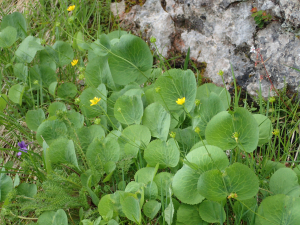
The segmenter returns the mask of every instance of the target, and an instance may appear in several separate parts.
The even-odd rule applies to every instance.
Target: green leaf
[[[270,190],[273,194],[274,195],[279,194],[283,194],[295,197],[299,197],[300,193],[300,187],[298,183],[298,179],[297,175],[292,169],[288,168],[281,168],[274,173],[270,179],[270,180],[269,184]]]
[[[154,177],[154,182],[156,183],[158,191],[158,196],[164,196],[169,195],[169,189],[171,186],[174,175],[167,172],[162,172],[158,174]]]
[[[257,200],[254,198],[252,198],[247,200],[241,201],[236,201],[234,204],[234,205],[233,209],[236,216],[236,220],[238,221],[242,219],[246,222],[250,224],[251,224],[252,220],[255,218],[254,213],[256,210],[257,204]]]
[[[37,192],[37,188],[36,184],[22,183],[16,188],[17,190],[17,194],[22,196],[23,195],[27,197],[33,198],[35,196]]]
[[[185,152],[189,152],[192,147],[193,146],[200,141],[200,138],[198,134],[190,127],[183,129],[177,128],[173,130],[172,131],[176,133],[176,134],[175,138],[179,145],[180,149],[181,149]]]
[[[255,150],[257,146],[258,142],[259,134],[259,129],[256,121],[252,114],[244,108],[237,108],[232,114],[226,111],[221,112],[214,116],[207,125],[205,133],[206,141],[210,144],[217,146],[223,149],[223,150],[232,149],[237,146],[243,150],[247,152],[251,152]],[[235,134],[238,137],[237,142],[234,136]]]
[[[13,188],[13,182],[10,176],[8,176],[5,174],[5,170],[4,167],[3,167],[0,174],[0,202],[3,202],[6,198],[8,194]]]
[[[62,102],[54,102],[52,103],[51,103],[48,109],[49,114],[48,117],[50,117],[55,116],[57,111],[59,110],[63,111],[67,111],[65,104]]]
[[[101,57],[97,56],[89,61],[86,67],[85,76],[86,84],[92,87],[96,87],[102,83],[106,84],[107,86],[108,87],[114,90],[116,89],[115,84],[112,78],[112,77],[108,63],[107,57]]]
[[[79,168],[78,165],[75,149],[73,141],[65,138],[60,138],[55,140],[49,145],[49,149],[47,151],[46,157],[50,159],[51,164],[63,164],[65,163],[70,164],[76,167],[77,168]]]
[[[165,209],[163,213],[164,219],[166,221],[168,225],[171,225],[172,224],[175,211],[173,201],[172,203],[172,199],[169,204]]]
[[[56,139],[61,137],[65,137],[67,134],[67,129],[66,125],[62,122],[57,120],[50,120],[44,122],[39,126],[36,134],[36,138],[39,144],[42,145],[44,139],[47,143],[49,145]]]
[[[129,34],[125,31],[120,30],[117,30],[113,31],[108,34],[107,35],[110,40],[117,39],[115,38],[119,39],[122,35]]]
[[[16,57],[21,58],[19,59],[23,62],[31,63],[33,59],[38,51],[45,49],[44,48],[41,44],[41,43],[40,39],[32,36],[27,36],[22,42],[16,51],[15,54]]]
[[[47,46],[44,48],[45,49],[38,52],[38,58],[40,62],[40,65],[45,65],[49,67],[56,72],[57,66],[55,62],[55,52],[52,47],[48,46]]]
[[[45,115],[43,110],[39,108],[40,109],[34,110],[28,110],[26,114],[26,123],[29,129],[34,130],[32,131],[37,131],[37,130],[40,125],[45,119]]]
[[[69,43],[67,43],[62,41],[58,41],[52,46],[53,50],[50,53],[58,66],[62,67],[63,66],[70,64],[74,57],[74,53],[72,48]]]
[[[60,209],[58,209],[54,216],[52,222],[53,220],[52,225],[68,225],[68,219],[66,213],[65,214],[64,210]]]
[[[22,99],[25,88],[25,87],[19,84],[15,84],[17,85],[14,85],[9,89],[8,96],[11,101],[17,104],[22,105]]]
[[[214,201],[221,201],[226,199],[229,195],[233,194],[237,195],[236,199],[241,200],[245,200],[250,198],[256,195],[259,187],[258,182],[258,178],[252,170],[246,166],[240,163],[235,163],[230,166],[226,168],[224,173],[220,172],[220,170],[211,170],[204,173],[200,176],[198,183],[197,188],[200,194],[209,200]]]
[[[99,214],[101,215],[104,220],[109,220],[114,216],[112,215],[116,216],[116,212],[114,212],[114,204],[113,202],[110,194],[106,195],[104,195],[99,202],[98,207]]]
[[[231,98],[230,94],[227,90],[226,88],[216,86],[216,85],[211,83],[207,83],[202,85],[197,88],[197,92],[196,99],[200,100],[201,103],[202,101],[202,100],[210,96],[211,93],[214,93],[218,95],[226,111],[226,109],[228,109],[231,103]]]
[[[128,219],[139,224],[140,224],[141,220],[141,211],[139,203],[139,200],[135,198],[132,196],[128,196],[123,199],[122,197],[120,198],[121,202],[122,209],[124,213]]]
[[[153,200],[149,200],[151,201],[146,202],[143,207],[143,211],[146,216],[152,220],[157,214],[159,211],[161,207],[161,203],[158,203],[160,202]]]
[[[111,139],[107,138],[103,140],[99,140],[98,138],[95,138],[91,144],[89,146],[87,150],[86,155],[89,166],[95,170],[99,170],[100,171],[104,169],[104,165],[109,162],[116,162],[119,160],[119,156],[120,148],[118,142],[117,142],[113,139]]]
[[[31,67],[29,71],[29,75],[31,83],[31,87],[35,89],[40,89],[40,85],[42,85],[44,87],[49,87],[53,82],[57,82],[57,77],[55,71],[51,68],[46,65],[36,65],[32,67]],[[37,80],[39,84],[34,84],[35,80]]]
[[[67,120],[64,120],[65,123],[69,131],[71,137],[76,131],[77,130],[83,127],[84,123],[84,116],[78,112],[77,112],[73,109],[68,111],[67,110],[66,117]]]
[[[154,167],[158,162],[160,166],[160,168],[170,167],[174,167],[178,164],[180,156],[180,152],[176,144],[176,141],[172,138],[167,142],[157,139],[151,142],[150,143],[147,147],[144,152],[144,157],[147,162],[149,166],[153,166]]]
[[[100,140],[105,137],[105,132],[101,126],[99,125],[94,125],[87,127],[85,126],[78,130],[77,131],[77,135],[79,139],[80,145],[85,153],[88,147],[96,138]]]
[[[55,93],[57,85],[57,82],[52,82],[49,86],[49,92],[52,96],[53,94],[53,97],[55,97]]]
[[[177,212],[177,223],[175,224],[190,225],[203,225],[207,223],[203,222],[199,214],[197,207],[195,206],[183,204],[181,204]]]
[[[224,209],[221,205],[220,203],[211,201],[210,200],[206,200],[202,202],[199,207],[199,213],[202,219],[207,222],[210,223],[219,223],[221,224],[225,222],[226,218],[225,210]]]
[[[14,12],[14,13],[4,16],[1,23],[0,29],[1,31],[7,27],[12,26],[10,27],[14,27],[17,31],[17,38],[25,39],[24,38],[28,35],[26,34],[27,30],[26,20],[22,13],[16,12]]]
[[[255,119],[259,127],[259,137],[258,146],[260,146],[264,144],[268,143],[272,136],[272,132],[273,128],[272,129],[272,124],[271,120],[267,117],[263,115],[259,114],[254,114],[253,116]]]
[[[189,113],[195,105],[196,89],[196,82],[195,78],[194,73],[190,70],[170,69],[157,79],[155,83],[155,88],[159,91],[155,95],[156,100],[168,110],[173,111],[179,111],[185,108]],[[175,102],[180,98],[182,98],[185,97],[185,101],[184,105],[179,105]]]
[[[140,169],[135,173],[134,178],[136,182],[145,184],[145,185],[149,182],[153,181],[154,178],[158,168],[150,167],[145,167]]]
[[[7,102],[8,100],[7,95],[3,94],[0,94],[0,112],[1,112],[6,108]]]
[[[109,220],[107,224],[108,225],[118,225],[120,224],[116,221],[112,219],[113,220]]]
[[[111,52],[108,56],[108,60],[114,82],[117,84],[124,85],[128,84],[134,81],[139,78],[148,77],[153,63],[153,57],[147,44],[140,38],[134,35],[129,34],[121,35],[120,41],[112,46]]]
[[[144,113],[142,123],[149,128],[153,137],[156,137],[162,140],[166,141],[168,136],[170,126],[171,118],[170,114],[165,110],[163,106],[158,103],[153,103],[149,105],[148,105]]]
[[[5,27],[7,28],[1,29],[0,34],[0,48],[7,48],[13,45],[17,39],[17,30],[13,27],[9,26]]]
[[[192,120],[192,128],[195,129],[196,127],[200,128],[200,135],[205,137],[205,133],[206,127],[209,121],[216,115],[220,112],[225,110],[225,108],[219,96],[213,92],[211,92],[209,96],[209,97],[201,99],[201,106],[199,112],[195,112],[195,114]]]
[[[39,216],[37,223],[39,225],[53,225],[52,221],[53,222],[54,215],[56,214],[55,211],[47,211],[43,213]]]
[[[122,95],[124,96],[119,97],[116,102],[114,106],[114,115],[117,120],[121,123],[129,125],[134,124],[140,124],[143,114],[143,103],[141,97],[136,95],[130,96],[126,95]]]
[[[265,198],[260,205],[257,213],[259,214],[256,218],[256,223],[260,224],[261,225],[298,225],[300,220],[300,198],[295,198],[281,194],[277,195],[276,195]]]
[[[84,90],[80,96],[80,108],[83,114],[88,118],[92,118],[100,116],[103,112],[106,112],[107,108],[107,92],[106,88],[104,84],[100,84],[97,88],[94,88],[90,87]],[[96,97],[102,99],[95,105],[90,106],[92,105],[91,104],[90,100],[92,100]]]
[[[27,66],[23,63],[16,63],[13,67],[14,75],[25,83],[26,83],[28,75],[28,66]]]
[[[74,49],[78,49],[80,51],[84,51],[82,52],[86,51],[79,45],[86,43],[84,41],[84,36],[82,32],[78,31],[79,32],[75,33],[73,40],[73,42],[72,46]]]
[[[76,96],[77,92],[77,88],[75,84],[68,82],[61,84],[57,89],[57,93],[58,97],[66,99],[67,98],[74,98]]]
[[[155,182],[153,181],[149,182],[148,182],[146,186],[144,188],[144,198],[147,200],[153,200],[157,198],[158,196],[158,188]]]

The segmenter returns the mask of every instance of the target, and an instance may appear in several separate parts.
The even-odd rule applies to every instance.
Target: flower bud
[[[99,125],[101,121],[101,119],[100,118],[96,118],[94,122],[96,125]]]
[[[79,99],[81,98],[75,98],[75,104],[79,104],[81,100]]]
[[[269,100],[270,103],[274,103],[276,99],[274,98],[276,97],[270,97]]]
[[[85,67],[79,67],[79,70],[80,72],[84,72],[85,71]]]
[[[195,105],[198,106],[200,105],[200,100],[198,99],[195,100]]]
[[[80,79],[78,80],[83,80],[85,77],[83,73],[80,73],[78,78]]]
[[[32,83],[35,85],[39,85],[39,81],[37,80],[36,80]]]
[[[152,36],[151,35],[150,41],[151,43],[155,43],[156,42],[156,38]]]
[[[219,70],[218,75],[220,75],[222,77],[224,73],[222,70]]]
[[[170,137],[175,139],[176,135],[176,133],[172,131],[170,134]]]
[[[158,88],[155,88],[156,93],[159,93],[161,88],[160,87],[156,87]]]
[[[193,130],[198,134],[200,134],[200,129],[201,128],[197,127]]]

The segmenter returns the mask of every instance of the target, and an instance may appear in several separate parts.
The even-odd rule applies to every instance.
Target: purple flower
[[[19,150],[21,151],[16,154],[19,156],[23,155],[22,154],[22,152],[27,153],[28,149],[28,144],[24,144],[26,143],[23,141],[19,142],[18,143],[19,148],[20,146]]]

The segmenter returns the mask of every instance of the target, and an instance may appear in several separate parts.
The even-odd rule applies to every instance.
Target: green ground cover
[[[297,100],[286,96],[284,90],[264,100],[259,93],[249,106],[247,99],[241,99],[237,84],[232,95],[224,88],[210,83],[202,84],[200,77],[189,68],[189,53],[183,68],[173,68],[157,51],[151,51],[147,43],[139,37],[120,29],[116,18],[112,16],[109,10],[110,1],[103,0],[78,2],[40,0],[23,6],[24,13],[14,12],[14,6],[2,2],[0,33],[1,92],[0,97],[1,164],[0,183],[1,224],[25,224],[56,225],[79,224],[83,225],[116,224],[162,224],[166,225],[225,224],[229,225],[246,224],[264,225],[275,224],[297,225],[300,218],[299,113]],[[155,45],[154,36],[150,41]],[[223,71],[218,73],[223,79]]]

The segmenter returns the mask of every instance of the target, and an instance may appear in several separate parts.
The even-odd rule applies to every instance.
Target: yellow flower
[[[278,136],[280,133],[279,129],[274,129],[272,133],[273,135]]]
[[[101,99],[101,98],[94,97],[94,99],[90,100],[91,104],[90,106],[96,105]]]
[[[179,105],[183,105],[185,102],[185,97],[181,98],[182,99],[178,98],[179,99],[175,102]]]
[[[68,7],[67,10],[69,11],[73,11],[75,9],[75,5],[72,5]]]
[[[74,66],[78,63],[78,59],[74,59],[71,63],[72,66]]]

